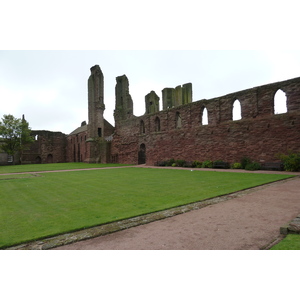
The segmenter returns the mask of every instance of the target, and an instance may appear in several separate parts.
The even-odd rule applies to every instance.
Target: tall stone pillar
[[[192,102],[192,83],[187,83],[182,86],[182,105],[187,104]]]
[[[151,91],[150,93],[145,96],[145,102],[146,110],[146,114],[149,114],[159,112],[159,101],[160,99],[154,91]]]
[[[114,114],[116,124],[118,120],[125,120],[132,117],[133,115],[133,102],[131,96],[129,92],[129,83],[128,78],[124,75],[116,78],[117,83],[115,88],[116,102]]]
[[[163,109],[164,110],[169,109],[167,108],[172,108],[174,105],[175,92],[174,88],[164,88],[162,91]]]
[[[106,142],[104,139],[104,119],[103,114],[105,109],[104,100],[104,77],[99,65],[96,65],[91,68],[91,74],[88,80],[88,115],[87,138],[87,157],[86,162],[93,163],[106,163],[106,156],[107,158],[106,149]]]

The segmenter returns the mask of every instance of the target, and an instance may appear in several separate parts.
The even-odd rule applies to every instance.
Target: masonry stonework
[[[48,163],[57,163],[66,162],[66,158],[67,136],[60,132],[54,132],[42,130],[32,130],[31,133],[34,137],[35,141],[28,150],[24,150],[23,157],[23,164]]]
[[[114,115],[115,127],[104,119],[103,114],[105,109],[104,98],[104,77],[101,68],[97,65],[91,68],[91,74],[88,80],[88,124],[82,121],[81,126],[68,135],[59,132],[39,131],[32,131],[35,141],[30,150],[24,152],[24,163],[42,163],[67,162],[144,164],[155,165],[159,162],[173,158],[189,161],[222,160],[230,163],[239,162],[242,157],[246,156],[257,162],[277,162],[277,153],[300,152],[300,77],[284,81],[252,88],[208,100],[204,99],[193,102],[192,84],[188,83],[174,88],[166,88],[162,90],[162,104],[163,110],[159,111],[160,97],[153,91],[145,96],[145,114],[139,117],[133,116],[133,101],[129,91],[129,79],[124,75],[117,77],[115,91],[116,99]],[[274,97],[278,90],[282,90],[286,95],[287,113],[274,114]],[[233,121],[233,103],[239,103],[241,108],[241,119]],[[208,113],[208,125],[204,124],[203,115],[204,110]],[[5,158],[5,154],[1,152],[1,158]]]
[[[134,117],[128,120],[116,120],[117,125],[112,146],[112,155],[118,154],[119,162],[137,164],[142,146],[144,150],[146,164],[154,165],[158,162],[174,158],[188,161],[221,160],[229,162],[239,162],[243,156],[247,156],[258,162],[277,162],[276,153],[291,151],[299,152],[300,145],[300,77],[290,80],[257,87],[208,100],[202,100],[186,104],[179,101],[175,91],[169,88],[162,90],[164,111],[152,113],[146,110],[146,114],[140,117]],[[279,89],[283,90],[287,97],[287,113],[274,115],[274,96]],[[237,121],[233,121],[233,104],[237,99],[240,103],[242,119]],[[202,125],[202,115],[205,108],[208,112],[208,125]],[[157,119],[161,125],[157,131]],[[141,123],[145,127],[141,132]],[[180,118],[180,127],[177,119]],[[178,102],[184,104],[178,106]]]

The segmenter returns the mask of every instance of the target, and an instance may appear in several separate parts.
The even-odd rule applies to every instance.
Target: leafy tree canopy
[[[10,155],[15,155],[16,152],[20,152],[22,154],[23,150],[27,150],[29,146],[35,139],[30,135],[31,131],[29,127],[29,123],[24,119],[16,118],[12,115],[4,115],[0,123],[0,148],[5,152]]]

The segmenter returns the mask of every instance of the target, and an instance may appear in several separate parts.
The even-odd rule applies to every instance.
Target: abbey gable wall
[[[202,100],[181,105],[175,106],[173,101],[172,107],[152,113],[149,107],[149,100],[146,96],[146,114],[140,117],[132,116],[126,119],[115,117],[116,128],[112,145],[112,155],[118,157],[118,162],[135,164],[142,163],[154,165],[161,161],[172,159],[182,159],[188,161],[221,160],[232,163],[240,161],[242,157],[246,156],[257,162],[272,162],[277,161],[276,154],[283,152],[300,150],[300,77],[290,80],[274,83],[237,92],[209,100]],[[287,113],[274,115],[274,96],[280,88],[286,95]],[[240,103],[241,109],[241,119],[233,122],[233,104],[237,99]],[[166,101],[164,95],[168,94],[171,98],[175,93],[169,90],[163,89],[163,102],[171,104],[170,100]],[[204,109],[208,111],[208,124],[204,125],[202,118]]]

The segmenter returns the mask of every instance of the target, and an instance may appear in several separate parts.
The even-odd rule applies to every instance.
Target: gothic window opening
[[[140,123],[140,134],[145,134],[145,125],[143,120],[141,120]]]
[[[182,120],[181,116],[179,112],[177,112],[176,115],[176,128],[181,128],[182,126]]]
[[[208,125],[208,112],[206,107],[205,106],[202,112],[201,125]]]
[[[274,97],[274,113],[276,114],[280,114],[287,113],[287,98],[285,93],[280,89],[276,92],[276,93]]]
[[[156,132],[160,132],[161,128],[160,130],[160,119],[157,117],[156,116],[155,123],[155,130]]]
[[[98,128],[98,137],[102,137],[102,128]]]
[[[240,120],[242,119],[241,110],[241,105],[239,100],[237,100],[239,99],[235,100],[233,104],[232,115],[232,120],[235,121]]]

